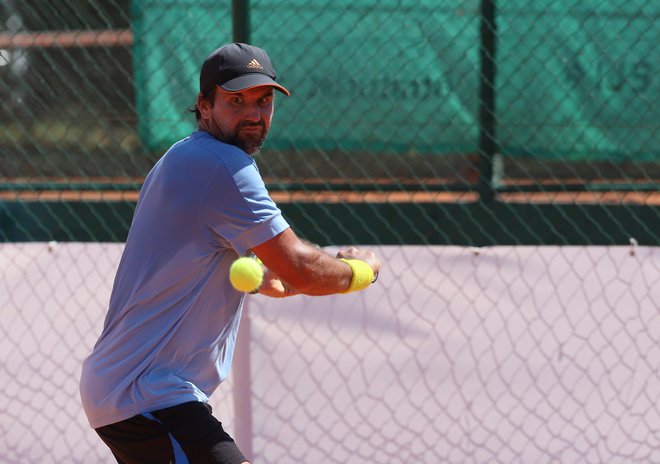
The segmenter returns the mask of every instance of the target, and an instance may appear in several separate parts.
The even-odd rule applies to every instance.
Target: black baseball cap
[[[200,90],[204,95],[208,95],[215,85],[219,85],[224,90],[230,92],[236,92],[260,86],[271,86],[287,95],[291,95],[289,91],[275,81],[276,73],[266,52],[258,47],[242,43],[232,43],[221,47],[210,54],[203,63],[200,74]]]

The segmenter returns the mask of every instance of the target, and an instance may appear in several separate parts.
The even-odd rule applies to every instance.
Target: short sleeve
[[[241,255],[250,249],[278,235],[289,227],[280,210],[270,197],[261,176],[253,159],[239,150],[232,150],[218,162],[214,173],[210,178],[200,211],[202,215],[201,221],[211,232],[213,241],[219,244],[227,243]]]

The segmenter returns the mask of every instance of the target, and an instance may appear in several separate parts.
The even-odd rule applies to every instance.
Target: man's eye
[[[240,104],[242,103],[242,99],[239,97],[232,97],[231,102],[234,104]]]

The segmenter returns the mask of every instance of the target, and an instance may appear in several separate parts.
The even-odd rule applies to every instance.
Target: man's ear
[[[212,106],[210,99],[205,97],[201,91],[197,97],[197,107],[201,115],[202,119],[208,119],[209,117]]]

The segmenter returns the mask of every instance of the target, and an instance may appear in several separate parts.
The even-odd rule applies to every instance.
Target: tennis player
[[[103,330],[90,356],[84,361],[80,385],[82,403],[90,424],[109,447],[119,463],[213,463],[236,464],[248,461],[214,416],[208,403],[209,397],[229,373],[245,294],[232,289],[228,276],[230,264],[239,256],[252,252],[269,268],[259,292],[270,297],[285,297],[297,294],[326,295],[365,289],[377,275],[381,264],[373,252],[350,247],[333,256],[298,238],[268,194],[253,158],[264,143],[273,117],[275,90],[288,96],[290,92],[276,81],[276,73],[266,52],[254,46],[236,43],[217,48],[203,63],[200,74],[200,89],[195,109],[199,129],[173,145],[155,165],[144,182],[115,279]]]

